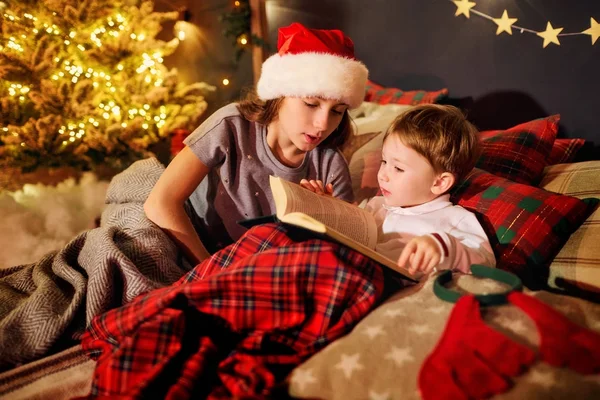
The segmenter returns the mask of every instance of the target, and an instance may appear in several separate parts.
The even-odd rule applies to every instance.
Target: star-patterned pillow
[[[536,187],[517,183],[475,168],[467,178],[452,190],[451,201],[475,213],[478,217],[492,245],[497,261],[497,267],[513,272],[520,277],[525,285],[532,289],[546,288],[549,276],[549,265],[571,235],[585,220],[599,203],[597,198],[580,199],[546,191]]]
[[[347,335],[337,340],[294,369],[288,378],[288,392],[293,398],[333,400],[361,399],[370,400],[419,400],[418,379],[419,370],[426,357],[434,348],[443,331],[454,304],[440,300],[434,294],[432,288],[433,279],[429,279],[416,286],[403,289],[370,313]],[[544,363],[538,362],[513,381],[515,387],[501,395],[502,399],[510,400],[554,398],[596,398],[598,394],[598,375],[584,376],[565,368],[552,367]],[[489,307],[485,313],[485,321],[512,339],[526,344],[535,349],[539,344],[537,330],[532,320],[518,308],[511,306]],[[595,331],[600,331],[600,305],[580,299],[542,291],[532,292],[525,290],[527,294],[542,300],[572,320]],[[471,293],[497,292],[505,290],[503,284],[490,280],[463,275],[449,284]]]
[[[480,133],[482,148],[482,153],[476,164],[477,167],[516,182],[536,185],[540,181],[544,169],[548,164],[548,160],[556,138],[560,116],[555,115],[549,117],[535,120],[521,124],[506,130],[484,131]]]

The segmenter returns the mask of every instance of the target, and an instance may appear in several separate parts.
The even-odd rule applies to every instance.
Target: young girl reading
[[[357,107],[363,101],[368,73],[367,68],[354,57],[353,41],[339,30],[321,30],[309,29],[298,23],[279,29],[278,52],[264,62],[257,88],[257,96],[223,107],[201,124],[184,142],[186,146],[170,163],[151,192],[144,206],[148,218],[166,231],[182,250],[193,266],[214,252],[237,240],[246,230],[236,223],[240,220],[273,214],[275,210],[269,187],[269,174],[297,183],[304,179],[321,181],[336,186],[335,196],[352,201],[351,183],[347,163],[337,149],[346,141],[351,131],[348,109]]]

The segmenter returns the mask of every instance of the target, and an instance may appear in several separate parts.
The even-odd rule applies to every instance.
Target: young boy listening
[[[495,267],[495,259],[488,239],[482,227],[474,214],[461,207],[450,202],[449,190],[471,171],[479,154],[479,143],[477,130],[456,107],[428,104],[414,107],[398,116],[385,133],[378,179],[382,195],[372,198],[365,208],[374,215],[378,223],[378,242],[376,250],[389,258],[398,260],[399,265],[408,268],[409,272],[426,274],[436,269],[451,269],[468,273],[472,263]],[[309,190],[330,194],[332,187],[323,187],[321,182],[305,181],[300,184]]]

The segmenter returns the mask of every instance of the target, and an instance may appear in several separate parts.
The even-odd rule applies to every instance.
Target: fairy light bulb
[[[225,86],[229,85],[230,82],[229,79],[225,78],[222,80],[222,84]]]

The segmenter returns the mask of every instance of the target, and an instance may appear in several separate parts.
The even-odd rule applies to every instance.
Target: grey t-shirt
[[[299,183],[301,179],[319,179],[334,186],[334,196],[352,202],[353,195],[348,167],[347,163],[339,151],[335,149],[318,147],[307,154],[302,164],[295,168],[286,166],[277,159],[267,144],[266,135],[266,127],[260,123],[249,121],[240,114],[235,102],[218,110],[188,136],[184,142],[192,151],[211,171],[189,198],[190,203],[194,211],[191,216],[192,222],[208,251],[213,252],[238,239],[247,230],[237,223],[241,220],[275,214],[275,208],[269,184],[269,175],[277,176],[289,181]]]

